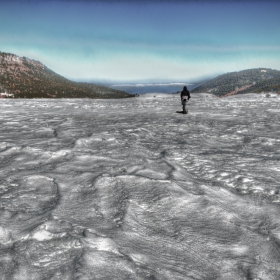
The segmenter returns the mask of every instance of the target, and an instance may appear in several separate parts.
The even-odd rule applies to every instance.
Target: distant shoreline
[[[156,93],[154,92],[163,93],[175,93],[179,91],[181,92],[184,86],[188,86],[187,87],[190,91],[196,87],[198,86],[198,84],[178,83],[158,83],[154,84],[150,83],[143,84],[145,83],[134,83],[136,84],[130,83],[132,84],[107,84],[106,86],[113,89],[124,91],[131,94]]]

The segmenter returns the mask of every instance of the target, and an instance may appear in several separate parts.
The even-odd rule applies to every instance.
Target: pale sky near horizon
[[[0,51],[12,53],[38,60],[57,73],[73,80],[80,81],[109,81],[120,82],[143,81],[182,81],[187,82],[228,72],[261,67],[271,68],[280,70],[280,3],[276,1],[259,1],[255,0],[239,1],[186,1],[96,1],[92,0],[76,1],[59,1],[55,0],[49,1],[3,1],[0,6]]]

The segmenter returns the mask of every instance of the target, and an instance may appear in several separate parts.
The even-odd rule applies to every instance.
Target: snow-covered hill
[[[1,100],[0,133],[0,279],[78,279],[82,280],[105,279],[174,279],[234,280],[249,279],[280,280],[279,264],[280,260],[280,161],[280,98],[276,94],[268,98],[263,95],[249,94],[221,99],[207,94],[192,95],[187,115],[175,114],[181,108],[178,96],[155,94],[129,99],[89,100],[81,99]]]

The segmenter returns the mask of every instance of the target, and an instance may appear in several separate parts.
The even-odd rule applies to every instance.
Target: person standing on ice
[[[190,95],[190,93],[186,86],[185,87],[184,85],[183,90],[181,93],[181,102],[183,106],[183,113],[185,114],[187,113],[186,109],[186,105],[187,101],[191,98]]]

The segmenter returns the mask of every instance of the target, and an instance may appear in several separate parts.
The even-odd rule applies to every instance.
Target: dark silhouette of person
[[[183,113],[185,114],[187,113],[186,109],[186,105],[187,101],[192,97],[190,97],[190,93],[186,86],[184,86],[183,89],[183,91],[181,91],[181,102],[183,106]]]

